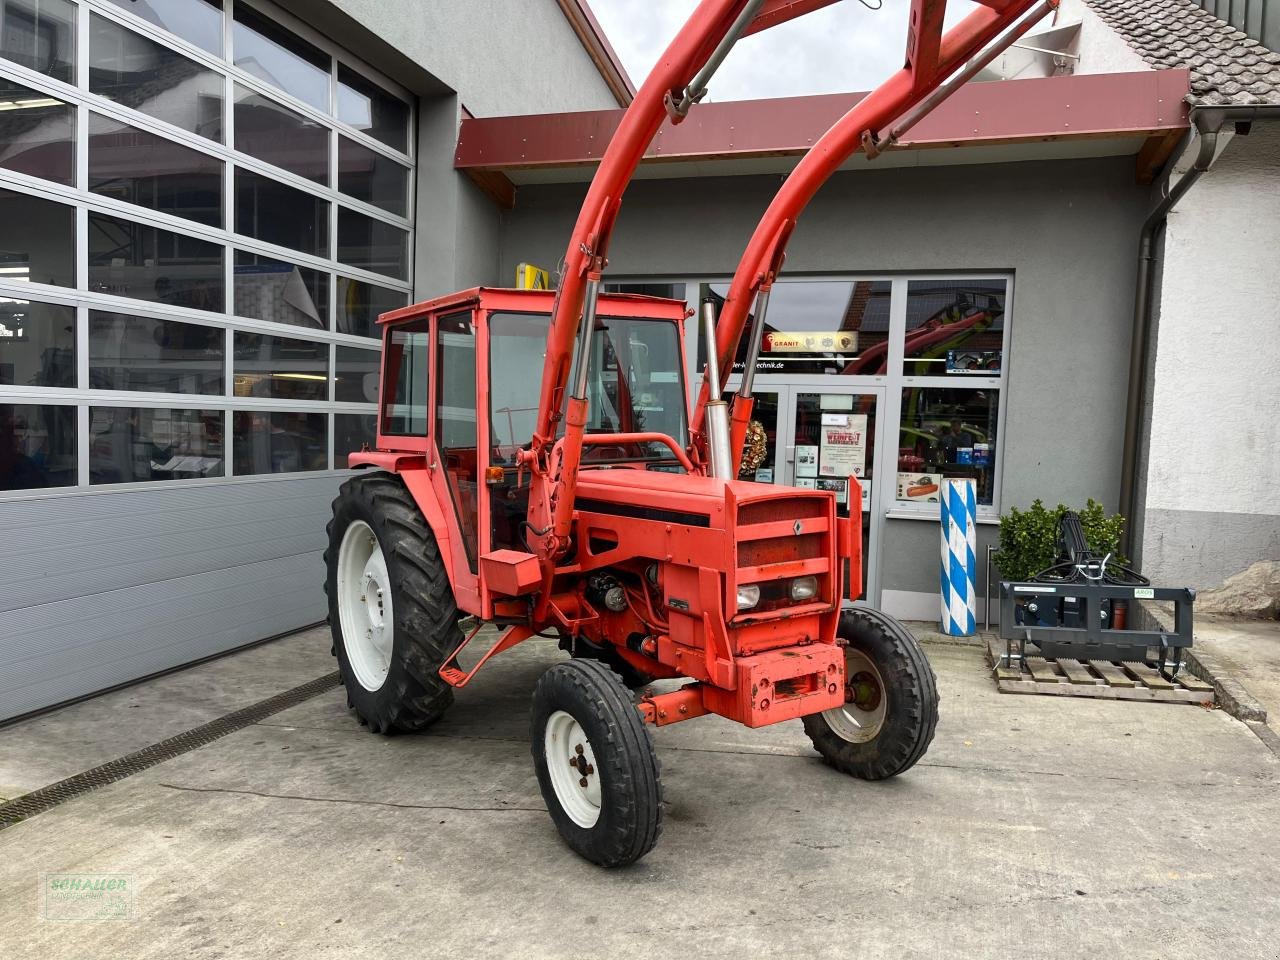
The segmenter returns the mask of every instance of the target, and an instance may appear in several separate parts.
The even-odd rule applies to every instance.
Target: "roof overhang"
[[[1189,128],[1185,98],[1191,85],[1187,69],[1082,75],[967,84],[912,129],[908,139],[870,162],[860,153],[845,164],[845,169],[990,163],[1105,156],[1134,156],[1136,181],[1148,184],[1164,166]],[[713,176],[787,172],[831,125],[867,94],[857,93],[701,104],[679,125],[664,123],[637,172],[637,178]],[[516,187],[523,184],[589,181],[623,114],[622,109],[571,113],[467,119],[461,125],[454,163],[504,206],[513,206]]]
[[[626,108],[634,98],[636,89],[620,59],[590,8],[588,0],[557,0],[558,5],[620,106]]]

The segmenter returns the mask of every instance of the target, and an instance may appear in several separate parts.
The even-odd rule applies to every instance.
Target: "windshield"
[[[650,432],[666,434],[682,446],[686,443],[685,396],[676,323],[669,321],[600,317],[596,323],[588,382],[588,434]],[[492,464],[514,466],[516,450],[528,444],[535,428],[549,317],[545,315],[497,313],[490,316],[490,401]],[[671,451],[661,443],[585,446],[582,462],[675,459]]]

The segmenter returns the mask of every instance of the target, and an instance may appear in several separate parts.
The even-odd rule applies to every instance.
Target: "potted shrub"
[[[993,559],[1004,580],[1016,582],[1027,581],[1053,564],[1057,557],[1059,519],[1069,508],[1061,503],[1049,510],[1038,498],[1026,511],[1014,507],[1000,517],[1000,546]],[[1099,556],[1111,555],[1111,564],[1127,565],[1119,546],[1126,519],[1118,514],[1108,516],[1103,505],[1090,498],[1084,508],[1077,510],[1089,549]],[[1113,628],[1124,629],[1127,619],[1127,604],[1117,600],[1113,605]]]

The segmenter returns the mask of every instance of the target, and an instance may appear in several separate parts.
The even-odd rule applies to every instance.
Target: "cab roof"
[[[378,324],[388,324],[454,309],[468,309],[478,305],[485,309],[550,314],[555,300],[556,291],[484,287],[478,286],[417,303],[378,316]],[[600,293],[598,305],[608,305],[610,313],[621,316],[647,317],[661,319],[681,320],[691,315],[685,301],[630,293]]]

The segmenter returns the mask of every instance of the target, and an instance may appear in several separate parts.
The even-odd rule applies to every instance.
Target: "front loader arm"
[[[735,273],[716,328],[721,390],[727,381],[753,300],[760,295],[766,298],[780,270],[786,246],[800,214],[820,188],[842,164],[862,146],[874,157],[886,140],[892,143],[907,126],[913,125],[983,65],[1007,48],[1057,5],[1058,0],[979,0],[983,5],[943,35],[942,28],[947,0],[913,0],[904,66],[863,99],[829,129],[800,160],[771,203],[752,236]],[[752,405],[749,393],[740,392],[733,406],[732,463],[740,463],[743,440]],[[704,414],[711,386],[704,376],[691,427],[696,434],[704,431]],[[748,353],[748,365],[753,363],[758,343]]]
[[[587,351],[582,348],[591,340],[596,293],[607,258],[608,245],[624,191],[656,133],[668,116],[677,124],[705,91],[705,82],[737,37],[771,27],[830,4],[835,0],[702,0],[655,66],[624,115],[601,160],[587,194],[567,248],[548,335],[535,432],[529,448],[521,453],[520,464],[530,470],[529,543],[542,560],[545,581],[549,580],[554,561],[567,550],[587,406],[585,396]],[[565,395],[574,361],[575,340],[581,369],[566,405]],[[557,443],[556,435],[562,415],[566,420],[565,437]]]

